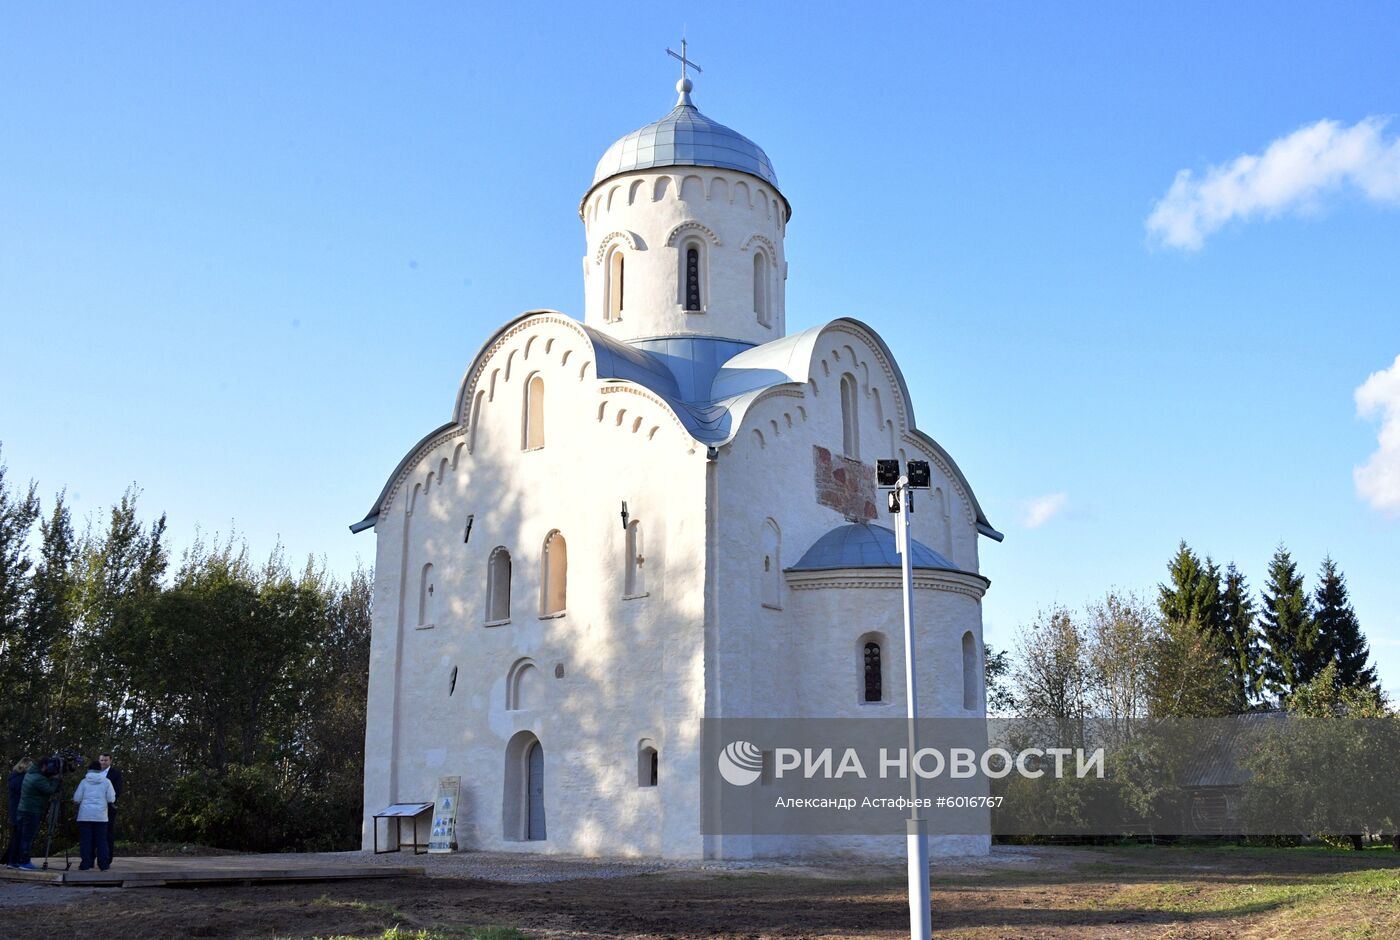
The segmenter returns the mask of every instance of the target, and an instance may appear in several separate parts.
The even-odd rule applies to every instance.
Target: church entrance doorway
[[[503,838],[508,841],[544,841],[547,837],[544,776],[544,749],[535,734],[529,731],[520,731],[511,738],[506,748],[503,787]]]
[[[537,741],[529,748],[528,765],[528,820],[527,831],[529,840],[544,840],[546,836],[544,805],[544,763],[542,746]]]

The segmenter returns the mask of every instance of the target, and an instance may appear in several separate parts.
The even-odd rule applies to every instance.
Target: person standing
[[[95,860],[100,870],[105,871],[111,866],[111,857],[107,837],[109,808],[116,798],[114,787],[104,772],[99,760],[89,762],[87,773],[74,792],[73,802],[79,805],[77,815],[80,844],[80,870],[91,870]]]
[[[33,841],[39,830],[41,816],[49,802],[59,790],[61,763],[56,759],[50,758],[32,764],[23,778],[19,806],[19,831],[18,854],[14,861],[14,867],[26,870],[37,870],[30,859]]]
[[[31,760],[26,757],[17,762],[8,777],[9,819],[11,829],[5,857],[5,866],[12,868],[17,867],[19,860],[19,848],[20,838],[19,827],[20,817],[19,808],[22,792],[23,779],[32,764]]]
[[[113,787],[115,795],[114,799],[119,799],[122,795],[124,787],[123,775],[121,770],[113,765],[111,753],[101,753],[98,758],[104,775]],[[115,857],[115,826],[116,808],[115,803],[108,809],[107,841],[109,858]]]

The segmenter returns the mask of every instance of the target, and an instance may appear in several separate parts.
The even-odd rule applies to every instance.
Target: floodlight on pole
[[[916,656],[913,626],[912,553],[910,546],[909,515],[912,510],[913,487],[929,488],[929,469],[926,461],[908,461],[906,474],[898,475],[898,460],[879,460],[877,464],[877,476],[881,486],[894,486],[889,495],[889,511],[899,516],[895,524],[896,548],[900,556],[905,649],[905,688],[907,712],[908,761],[912,764],[918,751],[917,725],[919,713],[916,683]],[[920,810],[918,773],[910,772],[909,776],[912,807],[906,830],[908,862],[907,872],[910,913],[910,932],[912,940],[931,940],[931,907],[927,820]]]

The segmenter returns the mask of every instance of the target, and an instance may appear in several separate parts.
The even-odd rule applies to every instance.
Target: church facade
[[[456,834],[463,849],[704,858],[843,852],[903,853],[904,839],[706,837],[701,827],[701,722],[715,717],[904,716],[900,571],[874,472],[877,457],[928,460],[934,480],[912,519],[920,704],[925,716],[984,716],[979,536],[1000,540],[952,457],[917,426],[905,381],[887,343],[867,324],[847,317],[790,335],[785,329],[785,233],[792,210],[761,147],[697,111],[683,77],[675,109],[608,148],[578,209],[585,229],[583,321],[545,309],[520,315],[486,339],[457,390],[449,422],[426,435],[397,466],[356,531],[373,530],[377,539],[366,747],[364,845],[372,844],[372,813],[393,802],[432,799],[440,776],[462,777]],[[988,836],[932,839],[935,852],[986,852]]]

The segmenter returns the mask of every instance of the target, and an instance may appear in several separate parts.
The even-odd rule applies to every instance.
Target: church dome
[[[611,177],[638,170],[674,166],[697,166],[733,169],[755,176],[778,188],[777,178],[770,160],[761,147],[732,129],[705,116],[693,105],[689,93],[694,84],[688,79],[682,79],[677,85],[679,96],[676,106],[664,117],[624,136],[611,145],[598,162],[590,190]]]
[[[852,523],[830,530],[814,543],[789,571],[811,571],[859,568],[900,568],[900,559],[895,547],[895,532],[882,526],[860,523]],[[911,567],[917,569],[959,570],[951,561],[918,541],[911,539]]]

